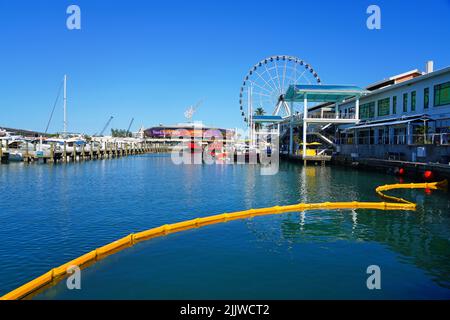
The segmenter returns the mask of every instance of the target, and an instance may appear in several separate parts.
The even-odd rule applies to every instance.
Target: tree
[[[116,129],[112,128],[111,131],[112,138],[113,137],[132,137],[132,136],[131,132],[127,132],[127,130],[123,129]]]
[[[264,109],[261,107],[259,107],[255,110],[254,115],[257,116],[262,116],[266,113]],[[256,123],[255,125],[255,129],[258,130],[262,127],[261,123]]]

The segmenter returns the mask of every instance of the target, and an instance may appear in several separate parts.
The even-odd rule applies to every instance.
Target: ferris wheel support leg
[[[278,115],[281,105],[282,102],[280,100],[277,104],[275,109],[273,113],[274,116]]]
[[[293,107],[293,102],[290,103],[290,107],[287,103],[288,102],[283,101],[282,103],[285,108],[285,110],[288,116],[292,116],[294,112]]]

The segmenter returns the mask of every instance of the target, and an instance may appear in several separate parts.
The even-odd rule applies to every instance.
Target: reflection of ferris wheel
[[[240,92],[240,110],[245,122],[249,122],[249,116],[260,107],[268,114],[278,115],[282,108],[285,108],[287,115],[290,115],[289,107],[283,99],[289,85],[296,84],[316,84],[321,82],[316,71],[306,62],[296,57],[283,55],[275,55],[262,60],[252,67],[244,79]]]

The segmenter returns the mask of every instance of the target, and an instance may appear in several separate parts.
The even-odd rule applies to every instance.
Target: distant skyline
[[[0,0],[0,126],[11,127],[41,131],[45,130],[63,75],[68,74],[68,131],[92,134],[100,131],[111,116],[115,116],[110,127],[126,129],[131,119],[135,119],[132,130],[136,131],[140,126],[149,127],[160,123],[171,124],[185,121],[184,112],[189,106],[204,100],[192,119],[210,125],[227,128],[244,127],[239,110],[239,91],[243,78],[251,66],[267,56],[281,54],[297,56],[311,64],[318,73],[324,84],[349,84],[364,86],[396,74],[415,69],[424,70],[426,60],[433,60],[435,70],[450,66],[450,0],[442,0],[405,2],[400,0],[380,1],[207,1],[169,1],[159,2],[139,0],[117,1],[83,0],[70,0],[12,1]],[[68,30],[66,26],[66,9],[71,3],[81,7],[81,30]],[[370,30],[366,27],[367,7],[376,3],[381,9],[381,30]],[[64,130],[61,98],[48,131],[55,132]]]

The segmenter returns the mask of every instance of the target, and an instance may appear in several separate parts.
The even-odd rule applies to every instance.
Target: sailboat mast
[[[67,81],[67,75],[64,75],[64,95],[63,99],[64,107],[64,137],[67,137],[67,85],[66,87]]]

